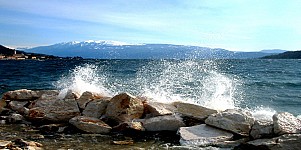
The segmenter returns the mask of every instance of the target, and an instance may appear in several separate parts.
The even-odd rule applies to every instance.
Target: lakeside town
[[[60,59],[84,59],[81,57],[61,57],[50,55],[41,54],[33,53],[29,53],[22,51],[8,48],[4,46],[0,45],[0,60],[43,60]]]

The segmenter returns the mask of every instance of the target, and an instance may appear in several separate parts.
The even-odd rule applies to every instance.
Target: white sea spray
[[[98,72],[101,71],[101,68],[97,66],[89,64],[87,64],[80,66],[76,66],[74,69],[70,70],[69,74],[66,75],[61,77],[58,81],[54,83],[56,87],[56,88],[60,90],[59,98],[63,98],[66,96],[67,92],[71,90],[73,92],[77,93],[81,95],[83,92],[88,91],[97,93],[101,94],[105,96],[109,96],[111,95],[111,91],[104,87],[104,82],[106,81],[106,77]]]

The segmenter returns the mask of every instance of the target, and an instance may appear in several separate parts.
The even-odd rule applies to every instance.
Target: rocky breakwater
[[[139,134],[165,132],[165,131],[174,132],[178,141],[173,148],[188,149],[197,149],[211,147],[237,149],[299,149],[301,146],[301,120],[286,112],[275,114],[271,120],[256,120],[251,113],[238,109],[230,109],[223,111],[219,111],[192,104],[182,102],[164,103],[149,100],[145,98],[136,97],[128,93],[122,93],[112,97],[105,97],[99,94],[86,91],[82,95],[69,91],[65,97],[59,96],[59,91],[53,90],[31,91],[33,90],[20,89],[22,90],[10,91],[3,94],[0,103],[0,118],[1,124],[25,124],[29,126],[33,126],[41,130],[45,130],[58,133],[64,133],[71,129],[76,129],[75,132],[83,133],[102,134],[112,135],[124,132],[134,133],[133,136],[139,136]],[[43,149],[42,144],[31,142],[27,142],[21,139],[17,139],[13,141],[5,140],[0,140],[0,149],[12,149],[17,147],[12,144],[23,142],[27,146],[32,146],[36,149]],[[130,140],[130,142],[120,142],[123,144],[130,144],[136,141]]]

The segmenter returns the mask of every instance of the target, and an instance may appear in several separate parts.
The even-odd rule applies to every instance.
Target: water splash
[[[253,116],[256,120],[268,121],[272,121],[273,119],[272,120],[273,115],[277,112],[275,110],[269,107],[259,106],[258,105],[255,109],[249,110],[252,114]]]
[[[230,77],[218,72],[218,65],[215,61],[211,60],[198,61],[190,60],[183,60],[179,61],[175,60],[164,60],[160,62],[152,62],[147,65],[141,69],[139,73],[137,78],[140,84],[144,86],[141,87],[141,92],[144,97],[148,97],[157,101],[164,102],[183,101],[200,105],[214,109],[223,110],[232,108],[236,108],[239,103],[240,99],[236,99],[235,96],[240,94],[239,90],[236,88],[239,83],[239,80],[234,78],[235,77]]]
[[[69,74],[65,76],[62,76],[58,81],[54,83],[55,87],[60,90],[59,98],[63,98],[66,96],[67,92],[71,90],[71,91],[79,94],[80,96],[83,92],[88,91],[93,92],[101,94],[105,96],[109,96],[111,95],[111,91],[104,87],[104,84],[106,80],[105,74],[98,73],[102,71],[103,70],[99,67],[94,65],[88,64],[86,64],[82,66],[77,66],[69,72]]]
[[[182,101],[199,105],[214,109],[221,110],[237,108],[241,100],[238,96],[242,93],[238,87],[240,83],[238,78],[225,74],[219,72],[219,64],[213,60],[163,60],[161,61],[155,60],[147,63],[143,66],[138,68],[134,75],[127,76],[121,72],[119,75],[113,75],[102,68],[109,68],[105,65],[113,65],[115,64],[97,65],[99,66],[88,64],[78,66],[71,70],[69,74],[63,77],[55,84],[57,88],[61,90],[60,97],[64,97],[69,90],[81,94],[86,91],[100,93],[107,96],[111,96],[123,92],[128,92],[135,95],[145,97],[152,100],[167,103],[175,101]]]

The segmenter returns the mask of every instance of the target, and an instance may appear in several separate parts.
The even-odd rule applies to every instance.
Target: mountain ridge
[[[47,46],[43,46],[25,49],[25,51],[63,57],[75,57],[79,56],[84,58],[105,59],[192,59],[196,58],[201,59],[237,59],[258,58],[277,53],[273,52],[269,53],[263,52],[236,52],[220,48],[213,48],[197,46],[186,45],[164,44],[132,44],[123,42],[115,41],[109,41],[101,40],[97,41],[91,40],[79,42],[77,41],[65,42],[59,43]]]

